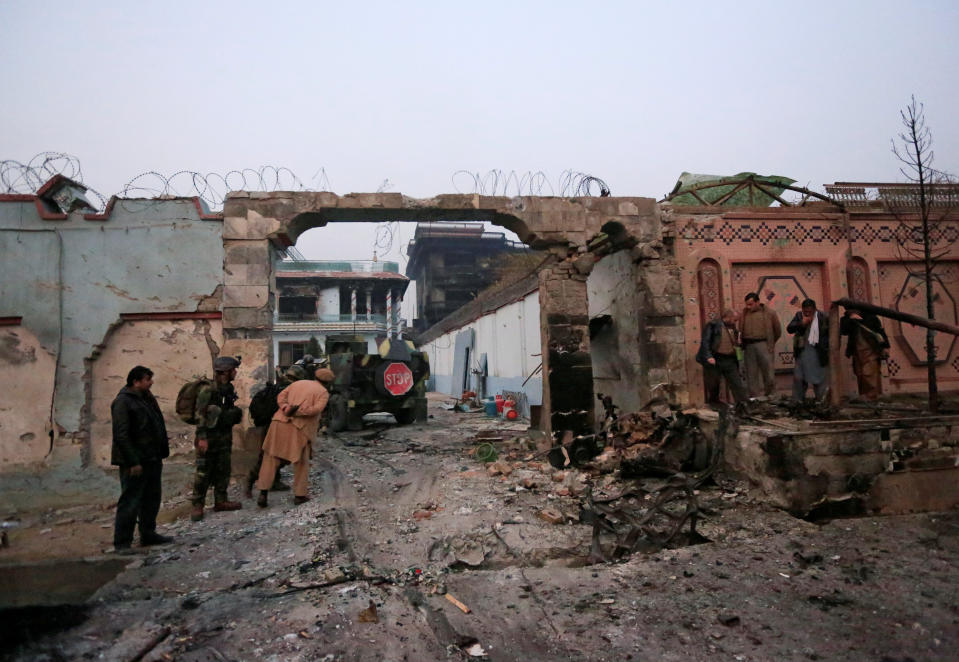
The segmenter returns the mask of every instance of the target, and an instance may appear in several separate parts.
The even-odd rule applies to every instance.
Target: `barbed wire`
[[[99,210],[105,208],[107,198],[84,183],[80,160],[75,156],[60,152],[46,151],[39,153],[25,163],[11,159],[0,160],[0,186],[3,194],[34,194],[39,188],[53,177],[59,174],[84,185],[99,204]]]
[[[220,173],[207,173],[185,170],[178,171],[168,176],[156,171],[149,171],[139,174],[126,183],[115,196],[123,198],[198,197],[211,209],[220,209],[229,191],[259,191],[268,192],[284,190],[306,191],[330,190],[329,178],[324,168],[317,169],[308,188],[290,168],[268,165],[257,168],[248,168]],[[33,194],[52,177],[60,174],[87,187],[88,200],[102,211],[106,206],[108,198],[84,182],[80,160],[76,156],[59,152],[41,152],[25,163],[10,159],[0,161],[0,186],[5,194]]]
[[[582,172],[571,170],[562,171],[555,188],[543,171],[532,171],[522,172],[493,169],[484,173],[465,170],[459,170],[453,173],[451,181],[455,190],[459,193],[512,197],[521,196],[530,196],[591,197],[597,195],[605,198],[610,195],[610,190],[602,179]]]
[[[255,191],[270,192],[284,190],[300,191],[329,189],[329,181],[324,168],[319,169],[313,179],[319,183],[320,189],[308,189],[290,168],[274,166],[262,166],[256,169],[248,168],[220,173],[203,174],[193,171],[183,170],[167,176],[155,171],[141,173],[128,182],[118,194],[120,198],[158,197],[162,196],[185,197],[198,197],[212,209],[222,207],[226,194],[232,191]]]
[[[247,168],[219,173],[181,170],[167,176],[157,171],[146,171],[132,178],[115,195],[122,199],[173,197],[198,197],[213,211],[222,208],[226,195],[231,191],[327,191],[331,189],[328,175],[322,166],[315,172],[308,187],[289,167],[267,165],[256,168]],[[560,175],[555,187],[543,171],[509,172],[494,169],[485,173],[460,170],[452,174],[452,183],[456,192],[495,196],[550,196],[573,197],[610,196],[609,188],[602,179],[579,171],[567,170]],[[80,158],[63,152],[46,151],[38,154],[25,163],[11,159],[0,160],[0,192],[8,194],[33,194],[49,179],[59,174],[86,186],[88,199],[100,212],[106,207],[109,198],[84,182]],[[377,226],[375,246],[378,250],[391,250],[395,231],[390,222]],[[384,179],[376,192],[383,192],[393,187],[390,179]]]

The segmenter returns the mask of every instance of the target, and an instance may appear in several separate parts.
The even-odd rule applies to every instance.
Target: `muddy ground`
[[[504,430],[504,423],[484,416],[446,411],[433,400],[429,423],[322,437],[314,449],[310,502],[294,507],[290,492],[272,493],[266,510],[245,499],[241,512],[211,513],[199,524],[188,520],[189,455],[179,454],[165,465],[166,493],[161,530],[176,537],[173,545],[141,550],[80,609],[2,613],[0,658],[12,660],[467,660],[871,660],[875,662],[959,659],[959,512],[809,523],[768,507],[742,483],[721,475],[701,487],[698,498],[704,517],[696,529],[708,542],[642,554],[614,563],[587,565],[592,528],[577,521],[584,485],[614,491],[624,486],[611,475],[558,474],[524,444],[496,443],[513,473],[493,476],[472,454],[478,433]],[[19,519],[0,563],[103,556],[112,539],[112,475],[68,494],[9,500],[0,516]],[[51,579],[69,584],[72,566],[53,564]],[[544,508],[562,517],[558,524],[537,516]],[[653,489],[664,481],[647,479],[645,488]],[[446,594],[471,610],[465,614]]]

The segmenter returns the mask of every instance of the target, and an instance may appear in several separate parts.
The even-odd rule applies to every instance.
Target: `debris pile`
[[[486,475],[508,486],[509,492],[542,491],[552,503],[537,509],[536,518],[547,525],[562,525],[570,522],[593,527],[588,562],[595,563],[618,559],[638,551],[651,552],[669,546],[682,546],[707,540],[695,530],[701,512],[697,496],[699,487],[709,479],[721,461],[722,442],[732,415],[711,410],[680,410],[658,401],[639,411],[621,415],[609,396],[599,396],[607,412],[600,430],[597,434],[575,436],[569,431],[560,434],[560,443],[545,448],[510,431],[491,430],[475,435],[471,455],[486,466]],[[452,558],[470,566],[468,554],[446,547]],[[482,563],[485,557],[478,554],[473,563]]]
[[[598,394],[606,411],[602,427],[597,434],[574,436],[567,430],[559,444],[549,452],[548,459],[555,468],[562,469],[570,465],[598,470],[601,474],[619,470],[622,478],[645,476],[668,477],[680,471],[701,470],[710,465],[719,446],[713,437],[704,433],[700,422],[712,424],[719,420],[719,414],[711,410],[679,410],[660,402],[651,403],[641,411],[620,415],[610,397]]]
[[[589,563],[599,563],[621,558],[637,551],[653,552],[678,541],[683,545],[705,542],[706,538],[696,532],[696,525],[700,512],[697,498],[697,488],[708,476],[692,478],[676,473],[659,489],[648,491],[638,487],[628,488],[614,496],[594,497],[592,490],[588,488],[580,514],[580,521],[593,527]],[[689,525],[688,534],[681,535],[687,521]],[[612,537],[612,544],[603,545],[606,537]]]

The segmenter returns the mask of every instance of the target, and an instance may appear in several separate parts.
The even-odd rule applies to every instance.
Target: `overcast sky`
[[[789,176],[817,190],[834,181],[893,181],[900,177],[889,144],[900,127],[898,112],[914,94],[925,103],[940,169],[959,172],[959,3],[954,1],[766,2],[419,2],[80,2],[0,0],[0,158],[26,161],[46,149],[78,156],[86,184],[110,196],[141,172],[218,172],[269,165],[290,168],[308,188],[326,179],[334,192],[389,190],[419,197],[457,191],[450,177],[457,171],[543,171],[554,188],[567,168],[604,178],[614,195],[663,197],[682,171],[723,174],[751,171]],[[307,257],[370,259],[374,245],[372,226],[311,230],[297,246]],[[405,227],[388,257],[398,259],[410,233]],[[459,190],[473,190],[469,178],[459,178]]]

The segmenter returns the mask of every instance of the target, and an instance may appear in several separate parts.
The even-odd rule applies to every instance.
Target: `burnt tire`
[[[347,428],[349,417],[349,412],[346,400],[341,395],[334,395],[330,397],[328,406],[329,410],[329,430],[334,433],[342,431]]]

